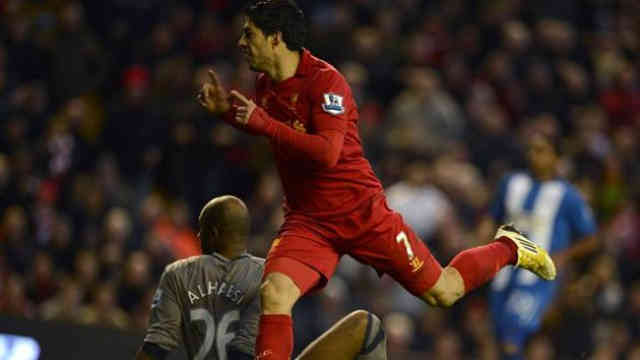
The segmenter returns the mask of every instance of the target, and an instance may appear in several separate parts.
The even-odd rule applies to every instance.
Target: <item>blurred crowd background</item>
[[[230,193],[245,199],[253,215],[251,252],[263,257],[282,219],[280,183],[264,139],[247,136],[203,113],[193,96],[212,65],[227,85],[251,94],[254,76],[236,51],[241,0],[114,0],[110,1],[2,0],[0,8],[0,314],[143,331],[147,324],[151,297],[165,264],[200,251],[195,235],[198,212],[210,197]],[[389,198],[444,264],[458,251],[485,241],[474,236],[477,221],[484,215],[501,176],[523,166],[523,145],[534,130],[556,137],[563,152],[560,173],[578,186],[597,216],[603,248],[597,254],[564,269],[564,289],[527,349],[527,359],[640,360],[640,3],[635,0],[567,0],[545,1],[501,0],[401,0],[299,1],[309,21],[308,49],[338,67],[349,81],[360,108],[360,128],[368,157],[388,190]],[[441,310],[421,305],[386,277],[379,280],[373,271],[346,258],[325,290],[298,303],[295,313],[297,350],[350,310],[362,306],[386,320],[390,359],[498,359],[498,352],[482,289],[451,309]]]

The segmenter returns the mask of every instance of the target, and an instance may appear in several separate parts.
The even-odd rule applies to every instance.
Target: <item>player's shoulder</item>
[[[233,260],[233,262],[246,264],[246,265],[261,269],[264,267],[265,259],[253,255],[249,253],[245,253],[244,255],[240,257]]]
[[[560,185],[564,188],[565,192],[565,198],[569,201],[573,201],[578,202],[582,200],[582,195],[580,191],[577,187],[567,180],[565,179],[559,179],[558,181]]]
[[[174,273],[187,270],[188,269],[203,263],[209,260],[210,256],[208,255],[197,255],[186,258],[177,260],[169,264],[165,268],[165,273]]]
[[[316,81],[336,81],[334,80],[346,81],[344,77],[337,68],[328,62],[309,53],[309,66],[310,78]]]
[[[227,269],[229,277],[240,283],[246,284],[246,285],[251,292],[258,291],[264,271],[265,260],[247,253],[233,259],[229,260]]]

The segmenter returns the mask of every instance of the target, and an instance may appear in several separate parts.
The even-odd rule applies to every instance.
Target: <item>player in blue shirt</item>
[[[596,226],[591,210],[573,185],[557,177],[556,171],[559,152],[553,139],[541,134],[537,134],[531,138],[527,148],[527,156],[530,172],[518,172],[507,175],[502,180],[490,209],[490,215],[482,222],[481,229],[493,229],[496,223],[512,223],[551,254],[561,276],[562,268],[568,261],[580,258],[597,249]],[[504,359],[522,359],[523,348],[528,337],[538,329],[545,311],[552,301],[560,283],[559,281],[550,282],[541,280],[528,272],[515,268],[505,268],[496,277],[490,287],[490,305],[498,340],[501,344]]]

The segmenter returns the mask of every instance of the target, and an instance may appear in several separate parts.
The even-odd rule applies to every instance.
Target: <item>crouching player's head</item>
[[[229,195],[225,195],[210,200],[202,209],[199,216],[199,228],[198,237],[200,240],[203,253],[208,254],[215,252],[225,255],[235,255],[246,251],[246,245],[250,230],[250,219],[248,210],[243,201],[236,197]]]

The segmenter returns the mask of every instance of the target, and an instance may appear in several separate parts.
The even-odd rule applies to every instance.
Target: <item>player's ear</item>
[[[283,40],[282,36],[282,32],[278,31],[271,35],[271,44],[274,48],[278,46]]]
[[[211,253],[216,250],[217,238],[219,234],[219,230],[214,226],[208,225],[200,229],[200,241],[203,253]]]
[[[216,226],[211,226],[211,233],[212,239],[217,239],[219,235],[219,231]]]

